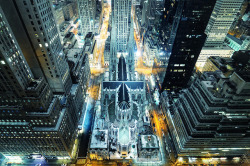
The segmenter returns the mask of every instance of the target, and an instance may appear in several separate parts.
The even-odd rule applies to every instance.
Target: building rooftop
[[[125,59],[122,55],[119,59],[118,68],[118,81],[127,81],[127,77],[126,64]]]
[[[77,91],[78,87],[79,84],[72,84],[72,86],[70,92],[72,95],[75,95],[76,91]]]
[[[55,106],[55,104],[58,99],[55,97],[54,97],[51,102],[46,112],[29,112],[28,111],[27,116],[46,116],[50,115],[50,114]]]
[[[66,21],[62,23],[60,27],[60,32],[63,32],[64,31],[71,26],[70,22]]]
[[[128,91],[130,91],[126,88],[128,87],[124,84],[126,83],[121,84],[121,85],[118,92],[118,99],[119,103],[122,103],[124,101],[126,103],[130,102],[129,101],[129,95]]]
[[[88,38],[93,38],[94,37],[92,32],[90,32],[86,34],[85,39],[86,40]]]
[[[250,71],[237,71],[236,73],[246,82],[250,82]]]
[[[94,129],[92,133],[90,148],[100,149],[104,149],[108,148],[108,130],[102,130]]]
[[[103,88],[114,89],[118,88],[120,84],[121,85],[123,83],[125,83],[126,84],[128,88],[133,89],[140,89],[138,88],[143,89],[144,87],[144,82],[142,81],[106,81],[108,82],[104,81],[103,84]]]
[[[122,126],[119,126],[119,142],[123,145],[128,144],[130,140],[129,133],[129,129],[126,125],[126,127]]]
[[[142,148],[159,148],[159,146],[157,136],[153,135],[141,135],[141,142]]]
[[[242,41],[234,36],[233,36],[229,34],[228,33],[226,37],[232,40],[237,43],[237,44],[242,45]]]
[[[70,32],[69,32],[65,35],[65,39],[68,39],[66,38],[71,39],[74,37],[74,33]]]
[[[34,126],[33,131],[58,131],[64,116],[65,112],[66,112],[66,108],[63,108],[58,119],[57,123],[55,127],[35,127]]]
[[[43,78],[41,77],[38,79],[34,79],[32,80],[27,88],[28,91],[31,91],[36,90],[37,86],[38,88],[40,84],[43,80]]]
[[[143,116],[143,122],[147,124],[150,124],[150,118],[147,116]]]

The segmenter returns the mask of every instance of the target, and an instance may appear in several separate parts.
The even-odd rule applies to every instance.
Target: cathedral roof
[[[118,68],[118,81],[127,81],[127,78],[126,65],[125,59],[122,55],[119,59]]]
[[[118,101],[120,102],[124,101],[128,102],[129,100],[129,96],[128,89],[125,83],[122,83],[119,89],[118,96]]]
[[[126,87],[125,83],[122,83],[119,89],[118,96],[119,107],[124,110],[125,109],[126,109],[130,108],[129,99],[129,95],[127,85]]]
[[[115,89],[119,87],[122,83],[125,83],[128,88],[133,89],[143,89],[144,87],[144,82],[142,81],[123,81],[125,82],[121,81],[105,81],[104,80],[103,85],[104,90],[105,88],[110,89]]]

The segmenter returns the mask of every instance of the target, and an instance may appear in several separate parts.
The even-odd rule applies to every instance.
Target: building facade
[[[218,48],[218,47],[222,49],[228,49],[228,47],[224,46],[224,41],[230,28],[232,24],[236,18],[236,16],[239,11],[242,4],[244,0],[235,0],[237,1],[231,0],[217,0],[216,3],[208,23],[205,32],[207,36],[207,38],[201,53],[198,58],[197,63],[196,65],[199,70],[202,69],[203,65],[204,65],[206,60],[209,56],[207,54],[203,54],[204,51],[209,50],[216,52]],[[229,54],[225,55],[226,54],[222,54],[218,56],[221,56],[226,57],[230,56]]]
[[[0,20],[1,24],[0,39],[0,112],[0,153],[7,157],[12,156],[22,156],[29,157],[33,155],[41,155],[48,159],[54,159],[58,157],[68,158],[72,158],[73,154],[74,140],[77,135],[77,124],[81,115],[83,102],[87,87],[89,69],[88,60],[82,56],[74,70],[80,74],[73,86],[71,86],[71,78],[70,72],[64,54],[56,55],[61,48],[53,18],[49,22],[47,21],[51,16],[51,9],[49,1],[14,1],[0,1],[5,9],[0,8]],[[32,55],[36,55],[41,51],[40,57],[35,63],[42,60],[49,65],[55,65],[49,69],[57,74],[57,67],[62,67],[60,72],[64,71],[63,75],[69,73],[64,77],[60,76],[60,82],[70,87],[63,87],[61,91],[59,90],[60,86],[55,87],[56,83],[51,84],[50,79],[42,74],[39,78],[39,70],[32,66],[33,70],[31,69],[28,61],[39,57],[32,57],[28,60],[30,50]],[[20,14],[19,7],[23,5],[27,7],[22,8],[25,12],[30,13],[30,21],[26,26],[25,13]],[[20,22],[18,21],[23,21],[20,27],[20,32],[25,32],[18,35],[16,27]],[[23,36],[27,47],[24,45],[20,46],[19,43],[24,44],[19,41]],[[33,31],[26,31],[32,23],[34,24]],[[6,12],[15,7],[13,11],[13,16]],[[44,66],[38,65],[42,72]],[[45,9],[40,14],[38,10]],[[41,28],[38,33],[37,25]],[[65,83],[66,78],[70,83]],[[34,70],[37,74],[32,74]],[[35,51],[31,48],[37,48]],[[47,29],[43,30],[46,25]],[[39,47],[35,47],[37,43]],[[35,39],[30,37],[36,37]],[[37,13],[37,15],[32,14]]]
[[[249,50],[250,48],[250,36],[243,36],[240,38],[236,38],[236,37],[229,34],[228,34],[225,39],[225,43],[231,48],[235,51],[244,50]]]
[[[43,1],[20,1],[1,1],[1,5],[3,5],[3,10],[12,29],[15,36],[16,36],[18,43],[21,43],[20,47],[23,52],[25,57],[29,60],[28,64],[32,66],[37,74],[38,67],[41,72],[35,76],[39,77],[45,77],[51,88],[53,92],[63,93],[65,92],[69,92],[72,83],[70,78],[68,65],[67,64],[61,43],[58,31],[52,10],[52,4],[49,0]],[[9,10],[13,8],[14,15],[11,15]],[[27,43],[23,44],[23,40],[27,40]],[[25,34],[20,34],[19,28],[20,30]],[[34,60],[34,64],[30,60]]]
[[[0,57],[1,67],[1,72],[0,83],[1,87],[0,94],[0,110],[1,114],[0,119],[0,133],[1,137],[0,142],[0,150],[3,155],[8,156],[21,156],[33,154],[39,154],[48,158],[62,156],[70,158],[73,145],[72,139],[76,136],[76,130],[77,120],[75,115],[74,117],[74,110],[69,107],[69,103],[64,101],[65,95],[53,95],[50,87],[43,77],[35,79],[18,43],[1,7],[0,9],[1,33],[0,39],[1,49]]]
[[[63,9],[60,7],[56,8],[55,7],[53,14],[54,12],[54,16],[55,18],[56,24],[58,27],[59,28],[61,24],[65,21],[64,12],[63,14]]]
[[[155,59],[158,57],[158,52],[159,54],[158,49],[159,51],[158,46],[156,43],[153,39],[149,37],[144,37],[147,38],[143,40],[145,40],[144,50],[146,62],[147,66],[152,67],[153,67]]]
[[[172,103],[165,101],[162,106],[165,113],[167,122],[173,145],[173,149],[175,149],[175,155],[184,157],[191,156],[208,156],[212,157],[217,156],[241,156],[249,150],[250,137],[247,133],[249,120],[249,87],[250,89],[249,71],[241,71],[239,72],[234,72],[230,77],[226,77],[219,72],[209,72],[205,73],[199,78],[197,78],[190,88],[184,89]]]
[[[170,37],[173,37],[167,42],[172,43],[171,47],[172,47],[166,72],[164,81],[162,85],[163,89],[172,89],[181,88],[186,86],[189,80],[194,69],[195,64],[202,48],[206,38],[206,34],[204,32],[215,4],[215,0],[207,2],[200,0],[180,0],[177,5],[176,10],[172,10],[175,14],[172,30]]]
[[[231,26],[236,17],[236,15],[239,11],[242,4],[244,0],[218,0],[216,3],[210,19],[207,25],[205,32],[207,36],[206,42],[204,46],[207,47],[217,47],[222,45]]]
[[[78,4],[78,7],[79,17],[81,21],[81,33],[83,37],[84,38],[86,34],[90,32],[94,32],[95,18],[96,12],[95,14],[96,8],[96,1],[94,0],[77,0]]]
[[[145,158],[154,160],[158,158],[159,158],[159,144],[157,136],[153,135],[141,135],[139,139],[139,157],[141,158]]]
[[[208,72],[220,70],[226,77],[230,76],[235,70],[240,71],[240,70],[244,70],[248,67],[250,58],[250,51],[248,50],[242,50],[240,51],[234,52],[234,53],[231,58],[228,57],[212,56],[208,58],[202,70],[202,72]]]
[[[75,8],[74,3],[67,3],[69,4],[65,4],[62,9],[63,9],[64,17],[66,21],[70,21],[74,15],[74,8],[73,10],[74,6]]]
[[[229,57],[227,58],[231,57],[234,51],[234,50],[229,47],[225,46],[227,47],[214,48],[208,47],[203,47],[201,51],[197,61],[195,65],[196,69],[200,71],[202,71],[203,66],[204,68],[205,63],[208,58],[208,57],[212,56],[216,56],[225,57],[223,58]]]

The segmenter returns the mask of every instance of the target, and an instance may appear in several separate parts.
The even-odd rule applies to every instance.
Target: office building
[[[74,9],[74,3],[67,3],[69,4],[65,4],[63,7],[63,11],[65,20],[68,21],[69,21],[73,18],[74,14],[73,7]]]
[[[52,90],[49,85],[43,77],[37,78],[34,77],[24,56],[21,48],[18,43],[5,15],[4,11],[0,7],[0,20],[1,24],[0,39],[0,87],[0,114],[0,152],[5,156],[21,156],[32,157],[32,153],[46,157],[47,159],[59,157],[71,158],[72,154],[73,144],[72,139],[76,138],[77,130],[77,109],[72,109],[76,106],[67,99],[67,95],[53,95]]]
[[[158,158],[159,158],[159,147],[160,149],[158,139],[155,135],[141,135],[139,139],[139,144],[138,148],[139,152],[139,157],[142,158],[148,158],[154,160]]]
[[[163,13],[165,0],[148,0],[143,2],[142,17],[142,21],[145,27],[148,28],[150,26],[160,26],[160,19]]]
[[[244,50],[249,50],[250,48],[250,36],[244,36],[244,35],[239,38],[236,38],[236,37],[229,34],[228,34],[225,39],[225,43],[231,48],[235,51]]]
[[[176,10],[172,10],[175,14],[173,22],[173,26],[170,34],[171,39],[165,44],[170,44],[172,48],[171,49],[168,65],[166,71],[165,78],[162,86],[164,90],[165,89],[172,89],[181,88],[186,86],[189,80],[194,69],[195,64],[202,48],[206,38],[206,34],[204,32],[215,4],[215,0],[209,1],[195,0],[182,0],[177,3]]]
[[[210,72],[219,70],[227,77],[231,75],[233,71],[239,71],[243,70],[248,67],[250,58],[250,51],[248,50],[241,50],[243,51],[238,51],[233,54],[232,58],[216,56],[212,56],[208,58],[202,70],[202,72]]]
[[[114,54],[118,52],[127,52],[128,44],[129,40],[129,36],[131,28],[132,19],[131,16],[131,5],[132,1],[131,0],[127,0],[125,1],[112,1],[112,14],[111,19],[112,23],[111,28],[112,26],[111,35],[111,48],[112,48],[117,50],[112,51],[115,53]]]
[[[215,6],[209,21],[206,28],[205,33],[207,34],[207,38],[204,46],[207,47],[217,47],[222,45],[231,26],[236,17],[236,15],[239,11],[242,4],[244,0],[218,0]]]
[[[234,70],[233,66],[233,62],[231,58],[227,57],[212,56],[208,58],[202,70],[202,72],[208,72],[221,71],[224,75],[226,77],[230,76]]]
[[[96,1],[94,0],[77,0],[78,6],[79,17],[81,21],[81,34],[83,38],[84,38],[86,34],[90,32],[94,32],[95,18],[96,12],[95,14],[96,8]]]
[[[144,38],[144,50],[143,48],[144,52],[143,54],[145,57],[146,61],[146,65],[150,67],[153,67],[155,60],[158,59],[158,55],[160,54],[159,51],[159,46],[156,39],[153,37],[156,37],[153,32],[149,33],[150,32],[147,32]]]
[[[202,71],[203,66],[204,68],[205,63],[208,58],[208,57],[213,56],[217,56],[224,57],[224,58],[228,57],[228,58],[232,56],[234,51],[233,49],[227,46],[223,47],[215,48],[207,47],[203,47],[201,51],[197,61],[195,65],[196,69],[200,71]]]
[[[111,38],[109,35],[107,39],[106,38],[104,53],[104,66],[109,66],[109,61],[110,63],[109,59],[110,61],[110,44]]]
[[[70,70],[72,82],[74,86],[79,86],[81,90],[82,95],[75,99],[78,100],[85,100],[88,87],[88,85],[90,77],[90,68],[88,56],[84,49],[70,49],[67,54],[69,66],[70,66]],[[77,85],[75,85],[76,83]],[[79,110],[78,108],[77,110]]]
[[[159,31],[159,42],[161,46],[166,53],[166,58],[169,58],[170,55],[172,50],[173,42],[175,38],[178,26],[178,20],[180,19],[181,11],[178,15],[176,12],[177,12],[177,6],[179,10],[181,10],[181,6],[178,6],[179,2],[174,0],[166,0],[164,5],[164,9],[163,14],[161,20],[161,25]],[[175,19],[176,18],[178,19]]]
[[[230,28],[232,24],[236,18],[236,16],[239,11],[242,4],[244,0],[217,0],[217,1],[214,8],[206,28],[205,32],[207,36],[207,38],[203,48],[201,54],[200,54],[196,65],[198,69],[202,69],[203,65],[204,65],[207,58],[209,57],[206,53],[204,54],[202,53],[206,50],[210,50],[216,52],[217,48],[228,49],[228,47],[224,46],[224,41]],[[231,56],[228,54],[225,56],[222,54],[221,56],[226,57]],[[213,55],[216,56],[218,55]]]
[[[56,24],[52,11],[52,4],[49,0],[41,1],[26,1],[28,0],[21,1],[17,0],[13,1],[9,1],[1,0],[1,4],[2,8],[17,40],[20,45],[21,50],[23,51],[28,63],[31,67],[31,69],[36,74],[34,74],[36,78],[43,77],[44,76],[53,92],[62,93],[69,92],[72,83],[70,78],[68,65],[66,61]]]
[[[84,39],[85,41],[85,43],[83,47],[84,49],[84,54],[87,54],[89,59],[89,63],[90,67],[93,67],[95,64],[95,60],[93,54],[94,54],[94,50],[96,42],[95,37],[94,39],[94,34],[90,32],[90,33],[87,34]]]
[[[4,13],[3,12],[1,8],[0,7],[1,21],[1,42],[0,40],[1,48],[1,69],[1,94],[3,95],[5,91],[11,91],[13,92],[11,93],[6,93],[6,98],[5,98],[8,102],[8,97],[12,99],[12,94],[13,93],[20,97],[26,93],[21,90],[25,90],[28,86],[34,77],[26,61],[20,48],[10,27]]]
[[[250,104],[249,97],[250,84],[249,75],[249,68],[246,70],[238,71],[233,73],[230,77],[225,77],[220,71],[214,72],[206,72],[200,77],[196,79],[190,88],[182,90],[176,99],[171,101],[172,103],[165,101],[162,106],[166,116],[166,120],[168,125],[174,151],[177,156],[187,157],[189,156],[196,157],[200,156],[205,157],[210,156],[208,157],[222,156],[229,157],[241,156],[249,150],[250,138],[248,134],[249,122],[249,108]],[[161,99],[166,99],[166,97]]]
[[[62,7],[59,7],[59,6],[55,8],[53,12],[55,18],[56,24],[58,27],[59,28],[61,24],[65,21],[65,19]]]

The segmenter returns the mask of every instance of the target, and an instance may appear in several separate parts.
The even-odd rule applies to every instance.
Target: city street
[[[169,165],[168,158],[168,154],[166,150],[166,145],[164,139],[167,132],[167,128],[165,123],[163,119],[163,116],[160,109],[159,108],[155,103],[153,98],[154,98],[152,94],[153,94],[154,90],[153,86],[150,83],[150,81],[147,81],[147,98],[150,104],[150,111],[151,125],[155,134],[156,135],[158,136],[160,143],[160,150],[162,157],[162,165],[167,166]]]
[[[92,126],[94,118],[95,112],[95,108],[94,110],[95,104],[98,99],[99,94],[100,86],[102,75],[97,77],[92,77],[90,83],[88,92],[89,96],[88,102],[87,104],[85,113],[82,125],[82,135],[81,137],[79,150],[78,154],[78,158],[87,158],[88,147],[92,130]]]
[[[104,68],[103,70],[104,64],[104,52],[106,40],[109,34],[108,31],[109,23],[109,19],[111,10],[111,6],[109,3],[105,3],[107,4],[103,5],[104,7],[102,12],[103,16],[102,15],[103,21],[101,27],[100,34],[97,38],[96,40],[96,44],[93,53],[94,61],[92,65],[91,72],[93,74],[99,74],[104,72]]]

